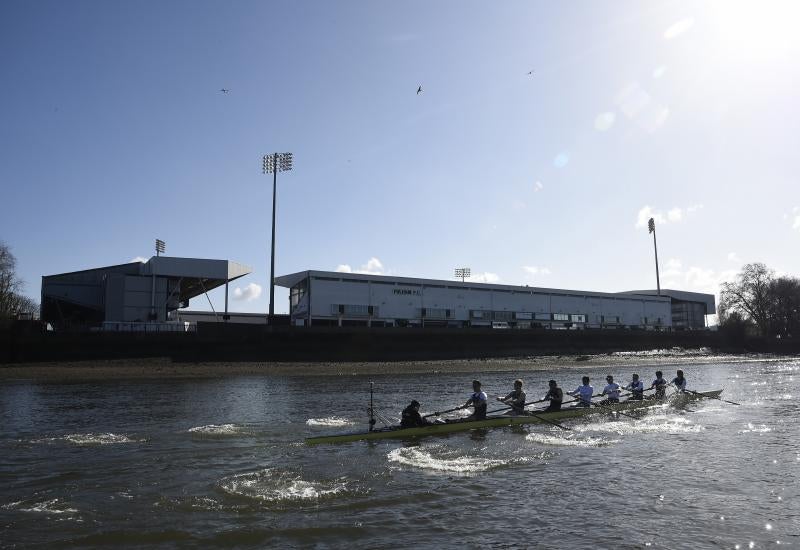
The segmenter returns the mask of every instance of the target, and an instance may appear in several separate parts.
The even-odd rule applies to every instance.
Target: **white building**
[[[439,326],[465,327],[470,326],[567,329],[600,328],[681,329],[701,329],[705,327],[705,316],[716,313],[714,295],[662,289],[661,296],[650,290],[613,293],[552,289],[545,288],[317,271],[304,271],[275,278],[275,284],[290,289],[290,312],[292,324],[302,326]]]

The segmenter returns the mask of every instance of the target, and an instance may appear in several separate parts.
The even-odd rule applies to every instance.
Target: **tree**
[[[17,277],[16,270],[16,259],[11,251],[10,247],[4,242],[0,240],[0,318],[12,317],[21,313],[25,313],[32,314],[38,310],[38,304],[33,300],[21,294],[22,289],[24,285],[22,280]]]
[[[764,336],[769,335],[772,295],[770,290],[774,279],[774,272],[761,263],[751,263],[743,267],[735,282],[727,282],[722,284],[720,299],[720,310],[727,316],[738,314],[739,318],[748,320],[755,324],[759,333]]]
[[[800,336],[800,279],[789,277],[779,277],[771,282],[769,289],[770,301],[770,333],[784,337]]]

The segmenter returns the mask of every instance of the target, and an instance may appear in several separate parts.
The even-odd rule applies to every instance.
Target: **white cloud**
[[[233,290],[233,299],[240,301],[253,301],[259,298],[262,292],[262,287],[255,283],[251,283],[243,288],[238,287]]]
[[[658,79],[662,77],[665,73],[666,71],[666,67],[662,65],[658,67],[653,71],[652,75],[654,79]]]
[[[684,220],[690,214],[702,209],[704,205],[693,205],[687,208],[674,207],[669,210],[665,214],[661,211],[654,209],[647,204],[637,212],[637,220],[635,226],[637,228],[647,227],[649,219],[652,217],[657,224],[678,223]]]
[[[606,131],[610,129],[614,124],[616,118],[615,113],[611,112],[604,112],[597,115],[595,119],[594,126],[596,130],[601,131]]]
[[[550,269],[546,267],[530,266],[523,266],[523,270],[527,272],[528,274],[533,276],[540,275],[549,275],[552,273]]]
[[[355,270],[348,264],[339,264],[334,271],[344,273],[351,273],[375,275],[381,275],[385,274],[384,267],[378,258],[372,257],[364,264],[359,269]]]
[[[741,263],[742,261],[735,252],[729,252],[727,256],[728,261],[734,262],[737,263]]]
[[[565,151],[561,151],[553,160],[553,165],[557,168],[562,168],[566,167],[569,162],[569,154]]]
[[[534,192],[538,192],[542,190],[543,189],[543,185],[540,181],[536,181],[533,186],[533,188]]]
[[[486,272],[472,275],[469,282],[486,283],[497,283],[500,279],[498,275],[494,273]]]
[[[639,228],[648,226],[648,222],[650,218],[654,219],[656,223],[665,223],[665,219],[663,215],[659,212],[654,211],[650,206],[647,205],[640,209],[637,215],[637,221],[635,227]]]
[[[683,217],[683,212],[681,208],[676,207],[668,211],[667,215],[667,219],[671,222],[680,222]]]
[[[139,256],[133,258],[127,263],[146,263],[148,260],[149,259]]]
[[[689,30],[694,24],[694,19],[690,17],[678,21],[665,30],[664,34],[664,38],[668,40],[673,39]]]

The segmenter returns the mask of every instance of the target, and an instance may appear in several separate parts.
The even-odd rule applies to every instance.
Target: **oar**
[[[466,406],[461,406],[442,411],[438,411],[422,416],[422,418],[426,418],[432,416],[437,416],[466,408]]]
[[[490,414],[507,410],[514,408],[513,406],[510,406],[490,411],[487,412],[487,414]],[[524,403],[523,408],[529,405],[541,403],[547,401],[546,399],[540,399],[542,400],[533,401]]]
[[[640,419],[635,416],[631,415],[615,409],[610,408],[608,405],[606,405],[599,403],[592,402],[591,405],[592,405],[613,411],[623,415],[638,420]]]
[[[682,390],[689,393],[701,396],[701,397],[718,399],[718,400],[731,404],[739,406],[742,404],[722,399],[717,396],[709,395],[708,395],[690,390]]]
[[[565,426],[561,424],[541,416],[536,414],[529,411],[525,411],[527,415],[536,418],[541,421],[547,423],[554,425],[564,430],[571,431],[571,428]]]

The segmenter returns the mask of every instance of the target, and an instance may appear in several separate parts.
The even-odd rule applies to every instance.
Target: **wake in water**
[[[506,459],[501,459],[471,456],[466,456],[460,451],[449,448],[443,445],[432,445],[423,447],[402,447],[390,451],[387,456],[388,461],[412,467],[432,471],[465,474],[471,474],[499,468],[514,464],[525,463],[543,458],[544,455],[537,457],[525,457]]]
[[[77,509],[69,507],[69,504],[63,502],[57,498],[38,502],[34,499],[25,500],[13,502],[0,506],[0,509],[7,510],[13,510],[30,513],[40,513],[50,515],[74,515],[78,513]]]
[[[246,436],[250,436],[254,435],[252,429],[246,426],[234,424],[228,424],[216,425],[212,424],[190,428],[188,431],[193,437],[202,438],[220,438]]]
[[[235,475],[222,479],[218,484],[219,488],[229,495],[258,501],[270,505],[278,506],[296,504],[316,503],[322,500],[355,493],[355,489],[350,488],[349,483],[346,479],[324,480],[305,480],[297,472],[268,468],[262,470]]]
[[[67,442],[79,446],[85,446],[138,443],[145,442],[146,439],[135,438],[125,434],[103,433],[87,433],[83,434],[78,433],[74,434],[69,434],[62,436],[36,439],[30,440],[30,443],[44,443]]]
[[[620,435],[631,435],[649,433],[666,433],[673,434],[702,432],[705,428],[703,425],[697,424],[683,416],[663,415],[649,415],[636,420],[621,417],[616,421],[593,422],[585,424],[574,425],[573,430],[582,433],[614,433]]]
[[[339,417],[333,416],[332,417],[320,418],[313,418],[307,419],[306,423],[308,426],[321,427],[340,427],[352,425],[357,424],[351,420]]]
[[[586,437],[572,433],[565,435],[554,433],[542,433],[534,432],[526,435],[526,440],[532,442],[544,445],[561,446],[590,447],[599,447],[613,445],[621,440],[599,437]]]

